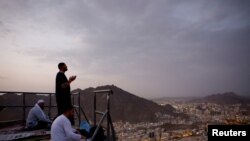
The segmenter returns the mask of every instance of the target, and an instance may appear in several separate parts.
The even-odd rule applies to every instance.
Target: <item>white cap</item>
[[[37,101],[37,104],[44,103],[46,102],[42,99],[41,99]]]

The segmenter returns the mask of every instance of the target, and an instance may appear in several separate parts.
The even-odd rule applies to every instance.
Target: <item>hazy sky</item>
[[[139,96],[147,98],[169,96],[194,96],[231,91],[241,94],[250,94],[250,0],[245,0],[0,0],[0,90],[55,92],[55,76],[58,71],[57,64],[62,61],[67,63],[69,70],[66,75],[78,75],[77,79],[72,85],[72,89],[77,88],[95,87],[99,85],[113,84]]]

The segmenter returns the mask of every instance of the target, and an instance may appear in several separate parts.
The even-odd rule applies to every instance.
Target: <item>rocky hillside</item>
[[[80,92],[81,100],[81,106],[84,110],[90,120],[93,119],[93,91],[103,89],[111,89],[115,93],[111,97],[111,116],[114,121],[142,122],[145,121],[154,121],[156,118],[155,113],[161,113],[170,115],[183,117],[183,115],[174,113],[175,109],[171,105],[161,106],[152,101],[139,97],[113,85],[105,85],[107,86],[102,86],[95,88],[88,88],[83,90],[79,89],[73,90],[73,93]],[[1,108],[0,114],[1,114],[0,120],[7,120],[11,119],[16,118],[20,119],[22,112],[22,108]],[[9,105],[22,105],[22,97],[15,94],[6,94],[1,96],[0,97],[0,106]],[[39,99],[45,99],[47,106],[49,102],[49,97],[41,95],[26,95],[26,105],[32,106]],[[104,110],[106,107],[106,95],[98,95],[97,100],[97,110]],[[71,97],[76,105],[78,96],[78,95],[75,95]],[[52,116],[56,116],[56,108],[52,108]],[[52,96],[52,105],[56,105],[55,98],[56,97]],[[27,114],[29,109],[27,109],[26,112]]]

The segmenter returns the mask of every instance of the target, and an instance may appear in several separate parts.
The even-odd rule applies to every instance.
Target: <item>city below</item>
[[[175,140],[182,141],[207,141],[207,125],[235,125],[250,124],[250,121],[249,110],[242,108],[242,104],[226,105],[222,105],[211,103],[185,103],[173,101],[169,101],[160,104],[169,104],[176,108],[176,112],[188,114],[188,118],[185,119],[168,115],[156,114],[158,121],[149,123],[150,122],[144,122],[132,124],[127,122],[118,122],[114,123],[118,135],[118,139],[122,141],[171,141]],[[249,103],[247,106],[250,107]]]

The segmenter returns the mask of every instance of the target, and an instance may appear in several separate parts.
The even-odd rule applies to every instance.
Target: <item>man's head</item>
[[[73,118],[74,116],[74,106],[72,105],[65,107],[64,111],[64,115],[68,118]]]
[[[58,64],[58,69],[61,71],[66,72],[68,70],[67,65],[63,62],[62,62]]]
[[[44,109],[45,101],[42,99],[41,99],[37,101],[37,103],[41,109]]]

